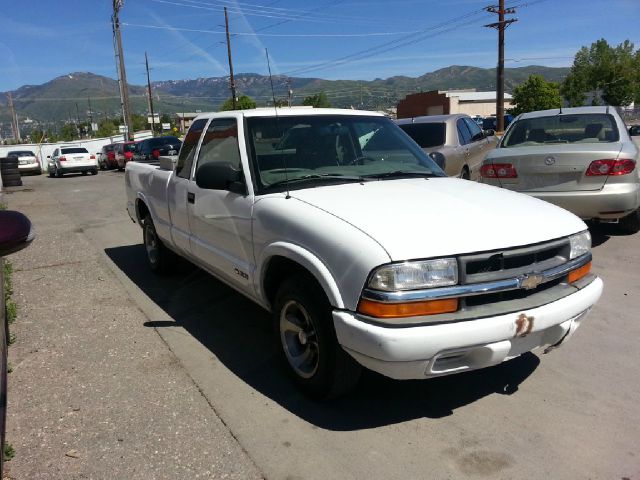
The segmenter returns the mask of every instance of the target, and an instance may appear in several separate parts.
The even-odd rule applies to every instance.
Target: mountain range
[[[292,104],[301,104],[304,97],[324,91],[333,107],[358,107],[368,109],[381,109],[393,106],[407,94],[420,91],[474,88],[478,90],[496,90],[496,70],[467,66],[451,66],[417,77],[397,76],[369,81],[347,80],[326,80],[318,78],[290,78],[279,76],[272,77],[277,101],[288,99],[288,90],[292,89]],[[18,115],[22,118],[28,117],[41,122],[51,122],[79,118],[82,122],[88,117],[90,107],[94,120],[121,115],[118,82],[111,78],[86,72],[77,72],[61,76],[41,85],[25,85],[11,92]],[[157,81],[152,83],[155,112],[170,113],[218,110],[221,104],[229,97],[229,77],[211,77],[188,80]],[[271,85],[268,76],[248,73],[236,75],[235,79],[238,94],[251,96],[261,107],[272,103]],[[505,89],[509,92],[532,74],[538,74],[550,81],[560,81],[568,75],[569,69],[538,66],[505,69]],[[133,112],[144,113],[148,112],[146,86],[128,85]],[[8,116],[6,91],[0,94],[0,121],[7,121]]]

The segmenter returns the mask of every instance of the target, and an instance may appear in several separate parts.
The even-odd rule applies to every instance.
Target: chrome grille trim
[[[403,303],[459,297],[465,297],[523,289],[530,289],[526,281],[533,276],[540,276],[538,286],[565,276],[570,272],[587,264],[592,260],[592,255],[589,253],[558,266],[539,272],[531,272],[507,279],[448,287],[417,290],[388,292],[369,289],[363,289],[362,298],[383,303]]]

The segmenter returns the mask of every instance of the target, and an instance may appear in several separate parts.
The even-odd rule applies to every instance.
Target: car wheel
[[[355,386],[360,376],[361,368],[338,344],[334,328],[330,305],[324,293],[315,280],[305,275],[294,275],[282,283],[276,296],[273,312],[274,329],[280,346],[280,353],[290,375],[303,392],[315,399],[325,399],[332,398],[345,394]]]
[[[462,170],[460,176],[461,179],[470,180],[470,175],[469,170],[467,166],[464,166]]]
[[[629,215],[619,220],[619,228],[625,233],[630,234],[634,234],[640,231],[640,208]]]
[[[56,178],[60,178],[64,175],[63,174],[58,168],[59,167],[55,167],[55,174]]]
[[[53,167],[49,167],[48,174],[49,177],[52,178],[54,177],[54,171]]]
[[[86,176],[88,173],[89,172],[85,170],[81,172],[83,176]]]
[[[148,262],[152,271],[158,274],[165,274],[171,272],[175,263],[175,254],[164,245],[158,236],[154,225],[150,215],[147,215],[143,220],[143,241],[147,255]]]
[[[93,175],[97,175],[98,173],[98,169],[93,169],[92,171],[91,169],[91,174]]]

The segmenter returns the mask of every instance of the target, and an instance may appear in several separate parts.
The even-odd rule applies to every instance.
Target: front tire
[[[166,247],[158,236],[154,225],[150,215],[147,215],[143,220],[143,241],[147,255],[149,265],[152,271],[157,274],[166,274],[172,272],[175,261],[175,254]]]
[[[279,289],[274,303],[273,316],[275,331],[282,358],[292,378],[304,393],[315,399],[329,399],[342,395],[353,389],[357,383],[361,372],[361,366],[342,349],[338,343],[333,325],[331,307],[323,291],[314,279],[306,275],[294,275],[283,282]]]

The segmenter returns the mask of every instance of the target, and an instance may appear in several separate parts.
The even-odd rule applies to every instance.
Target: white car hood
[[[420,178],[387,180],[329,186],[292,191],[290,196],[342,219],[372,237],[387,251],[392,261],[461,254],[528,245],[569,235],[587,229],[586,225],[576,216],[565,210],[535,198],[495,187],[453,178]]]

